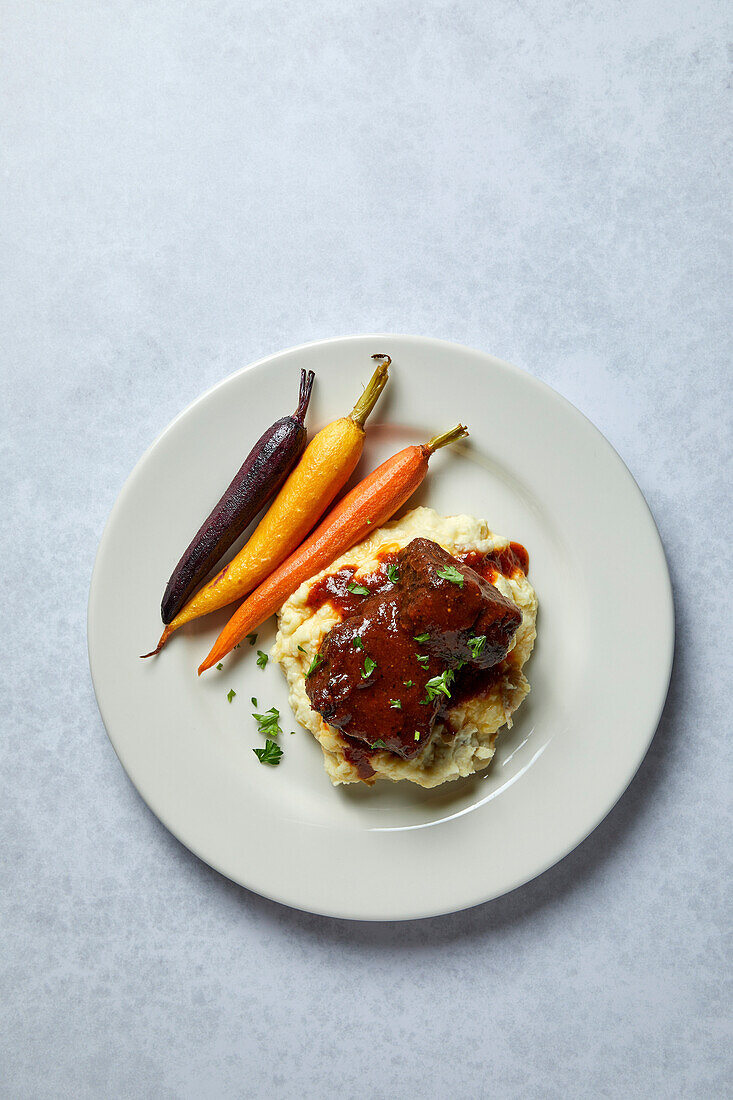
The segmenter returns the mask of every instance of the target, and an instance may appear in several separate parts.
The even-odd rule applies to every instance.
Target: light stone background
[[[2,0],[2,466],[3,677],[0,1088],[3,1097],[663,1098],[731,1096],[724,948],[730,844],[726,818],[731,731],[730,655],[731,371],[726,312],[731,272],[727,208],[725,4],[708,0],[494,0],[490,2],[133,2]],[[558,866],[512,895],[460,915],[399,925],[353,924],[291,912],[230,884],[183,849],[146,809],[117,762],[97,712],[86,661],[85,614],[90,571],[102,527],[127,473],[156,434],[199,393],[244,363],[301,341],[364,331],[410,332],[455,339],[513,361],[555,386],[593,420],[625,458],[652,507],[669,557],[676,598],[678,645],[671,695],[652,749],[627,794],[594,835]],[[619,532],[619,566],[633,567],[634,549]]]

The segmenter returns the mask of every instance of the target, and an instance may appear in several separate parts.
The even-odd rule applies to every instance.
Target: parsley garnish
[[[251,704],[256,707],[258,706],[258,702],[256,698],[257,697],[251,697]]]
[[[370,596],[370,589],[362,585],[351,583],[347,587],[348,591],[354,594],[359,595]]]
[[[486,642],[486,638],[485,634],[480,636],[476,636],[468,639],[468,644],[472,652],[473,659],[476,659],[482,651]]]
[[[363,650],[364,648],[363,642],[361,638],[357,634],[352,640],[352,644],[355,648],[359,650]]]
[[[250,646],[254,646],[257,640],[257,633],[251,633],[246,636]]]
[[[385,743],[382,739],[377,739],[372,743],[371,748],[374,749],[378,748],[382,748],[386,749],[387,747]]]
[[[402,702],[397,699],[390,699],[389,703],[391,709],[402,709]]]
[[[416,730],[414,734],[414,739],[415,741],[419,741],[420,739],[420,735],[419,731]]]
[[[306,651],[303,646],[299,645],[298,644],[297,648],[299,651],[305,654],[307,652]]]
[[[362,675],[362,679],[368,679],[372,674],[374,670],[377,666],[374,660],[367,656],[364,663],[364,670],[361,675]]]
[[[399,572],[398,567],[394,564],[392,564],[387,567],[386,573],[388,578],[390,582],[394,584],[398,583],[399,579]]]
[[[414,640],[421,644],[422,644],[429,640],[430,635],[427,631],[418,635],[414,636]]]
[[[259,759],[260,763],[272,766],[278,766],[283,755],[283,750],[273,741],[268,739],[265,744],[264,748],[256,748],[252,750]]]
[[[412,680],[406,680],[408,681],[403,681],[403,685],[409,687],[415,686],[414,685],[414,681]]]
[[[422,655],[417,655],[416,660],[425,668],[427,668],[429,663],[429,655],[424,654]]]
[[[230,690],[227,694],[227,698],[229,702],[230,704],[236,695],[236,693],[234,689],[230,689]]]
[[[306,673],[306,678],[310,676],[323,662],[323,658],[319,652],[314,657]]]
[[[437,571],[438,576],[451,582],[462,588],[464,583],[464,576],[456,567],[449,565],[442,568]]]
[[[258,650],[257,653],[257,665],[263,670],[268,662],[268,655],[262,651]]]
[[[279,712],[276,707],[272,707],[264,714],[253,713],[253,718],[258,722],[258,732],[265,737],[275,737],[282,732],[279,722]]]
[[[448,698],[452,697],[448,686],[453,678],[454,674],[452,670],[446,669],[443,673],[428,680],[426,684],[426,699],[422,702],[427,702],[432,701],[442,694]]]
[[[235,649],[239,648],[241,643],[238,643],[234,645],[233,649]]]
[[[221,670],[223,667],[223,663],[219,662],[216,666],[216,670]]]

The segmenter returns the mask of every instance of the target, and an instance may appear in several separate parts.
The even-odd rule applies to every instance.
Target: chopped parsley
[[[257,697],[251,697],[251,704],[256,707],[258,706],[258,702],[256,698]]]
[[[260,763],[272,766],[278,766],[283,755],[283,750],[273,740],[267,739],[264,748],[254,748],[253,751],[258,758]]]
[[[428,632],[425,632],[418,635],[414,636],[414,640],[419,643],[422,644],[429,640],[430,636]]]
[[[370,596],[370,589],[362,585],[351,583],[347,587],[348,591],[356,595]]]
[[[394,564],[390,564],[387,568],[386,573],[388,578],[391,583],[395,584],[399,582],[399,572],[398,567]]]
[[[414,734],[414,740],[419,742],[420,738],[420,732],[416,730]]]
[[[254,646],[257,640],[257,633],[251,633],[246,636],[247,640],[252,647]]]
[[[372,743],[371,748],[374,749],[378,748],[382,748],[386,749],[387,747],[385,743],[382,739],[377,739]]]
[[[253,713],[252,717],[258,722],[258,732],[265,737],[275,737],[282,732],[279,722],[280,717],[279,712],[276,707],[271,707],[268,711],[263,714]]]
[[[224,663],[220,662],[216,665],[216,670],[220,670],[223,669],[223,664]]]
[[[425,654],[417,655],[416,660],[425,668],[427,668],[429,663],[429,655]]]
[[[233,649],[237,649],[239,648],[241,643],[238,643],[234,645]]]
[[[299,651],[305,654],[307,652],[306,651],[303,646],[299,645],[298,644],[297,648]]]
[[[323,658],[319,652],[314,657],[306,673],[306,679],[323,663]]]
[[[230,690],[227,694],[227,698],[229,703],[231,703],[233,699],[236,695],[236,693],[234,689],[230,689]]]
[[[472,652],[473,659],[476,659],[482,651],[486,642],[486,638],[485,634],[480,636],[475,636],[468,639],[468,644]]]
[[[371,658],[367,656],[364,662],[364,670],[361,675],[362,675],[362,679],[367,679],[370,677],[377,666],[376,662]]]
[[[426,699],[422,702],[429,702],[435,700],[440,694],[450,699],[451,693],[448,687],[454,676],[453,670],[447,669],[443,673],[428,680],[426,684]]]
[[[268,655],[259,649],[257,652],[257,665],[262,669],[264,669],[268,662]]]
[[[464,576],[456,567],[449,565],[437,570],[437,575],[462,588],[464,583]]]
[[[407,681],[403,681],[403,685],[409,687],[415,686],[414,685],[414,681],[412,680],[405,680]]]
[[[364,648],[363,642],[361,638],[357,634],[352,640],[352,644],[355,648],[359,650],[363,650]]]
[[[389,704],[391,709],[402,709],[402,702],[397,699],[390,699]]]

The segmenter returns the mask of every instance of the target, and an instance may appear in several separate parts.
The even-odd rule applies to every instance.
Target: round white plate
[[[300,909],[352,919],[411,919],[458,910],[501,895],[538,875],[575,847],[605,816],[628,785],[650,744],[666,697],[673,651],[673,607],[666,561],[654,521],[631,475],[607,441],[573,406],[529,374],[475,350],[427,338],[377,335],[330,340],[285,351],[237,372],[200,398],[175,420],[138,463],[118,498],[101,540],[91,585],[88,622],[90,664],[99,706],[113,746],[133,783],[156,815],[190,850],[231,879],[267,897]],[[530,550],[530,577],[539,596],[538,641],[525,671],[533,688],[485,773],[429,791],[406,783],[332,788],[323,768],[320,746],[293,720],[280,667],[257,668],[255,650],[244,645],[217,670],[197,679],[196,668],[228,615],[225,611],[181,631],[157,659],[139,660],[160,635],[159,603],[169,575],[185,546],[263,429],[295,407],[300,367],[313,368],[318,376],[307,424],[311,433],[350,409],[372,370],[373,351],[392,355],[391,381],[370,422],[358,478],[408,443],[420,442],[462,419],[472,430],[469,443],[435,454],[427,480],[407,507],[425,503],[445,514],[470,512]],[[284,758],[276,769],[261,765],[251,749],[263,743],[252,717],[251,695],[263,710],[276,705],[282,714]],[[256,649],[268,650],[274,639],[274,620],[260,630]],[[633,575],[623,566],[632,553]]]

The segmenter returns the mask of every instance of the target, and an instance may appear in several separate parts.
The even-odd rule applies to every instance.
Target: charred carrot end
[[[353,409],[349,416],[362,430],[365,422],[375,405],[388,380],[388,371],[392,359],[387,355],[378,353],[371,356],[374,360],[382,360]]]
[[[174,631],[170,626],[165,628],[155,649],[146,654],[140,655],[141,660],[157,655],[162,649]]]

